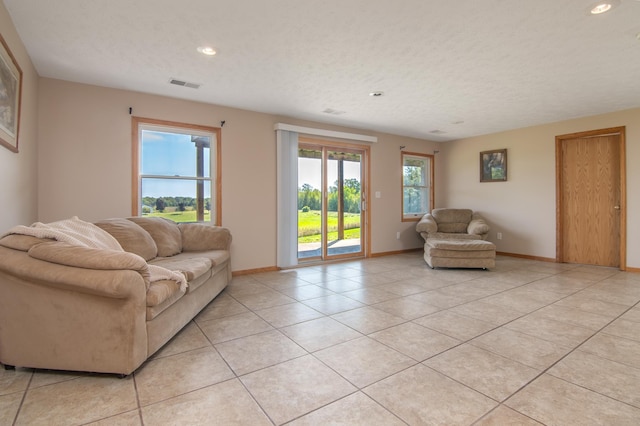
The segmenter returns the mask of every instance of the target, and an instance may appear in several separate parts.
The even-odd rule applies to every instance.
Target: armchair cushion
[[[474,218],[470,221],[466,232],[469,234],[478,235],[482,235],[488,233],[490,229],[489,225],[486,223],[484,219],[474,214]]]
[[[483,239],[481,235],[472,234],[466,233],[451,233],[436,232],[432,233],[421,233],[421,235],[425,240],[429,239],[448,240],[452,239],[461,240],[481,240]]]
[[[426,244],[433,249],[445,251],[446,250],[462,252],[477,251],[488,251],[495,250],[495,246],[493,244],[483,240],[471,240],[469,239],[445,240],[430,239]]]
[[[450,233],[466,233],[469,223],[472,219],[472,211],[468,209],[434,209],[431,214],[437,223],[439,232]]]

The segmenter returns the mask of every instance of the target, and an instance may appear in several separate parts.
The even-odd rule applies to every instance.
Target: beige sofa
[[[430,213],[425,214],[416,226],[416,230],[425,241],[424,248],[424,259],[431,268],[439,267],[458,268],[481,268],[485,269],[495,267],[496,248],[494,244],[484,240],[488,237],[489,227],[485,220],[478,214],[469,209],[455,209],[441,208],[435,209]]]
[[[65,242],[19,234],[10,234],[0,239],[0,362],[7,367],[16,366],[49,369],[110,373],[128,375],[167,342],[226,287],[231,278],[230,255],[231,235],[229,229],[193,223],[179,225],[165,219],[136,217],[104,220],[95,224],[114,237],[125,251],[118,251],[78,246]],[[165,279],[153,281],[150,264],[180,272],[189,284],[185,287],[176,281]]]

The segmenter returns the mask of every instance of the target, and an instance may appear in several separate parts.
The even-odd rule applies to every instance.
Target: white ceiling
[[[3,0],[40,76],[155,94],[438,141],[443,141],[636,107],[640,107],[640,0],[625,0],[605,15],[590,16],[588,10],[593,0],[185,0]],[[169,84],[170,77],[203,85],[198,90]],[[207,58],[195,50],[200,45],[212,45],[219,53]],[[369,97],[371,91],[384,91],[383,97]],[[328,109],[345,112],[340,115],[324,113]]]

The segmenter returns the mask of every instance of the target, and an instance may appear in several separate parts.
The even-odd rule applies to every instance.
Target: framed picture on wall
[[[15,58],[9,48],[3,37],[0,34],[0,144],[17,153],[18,151],[18,143],[20,115],[22,80],[22,72]]]
[[[507,149],[499,149],[488,151],[480,152],[480,182],[503,182],[507,180]]]

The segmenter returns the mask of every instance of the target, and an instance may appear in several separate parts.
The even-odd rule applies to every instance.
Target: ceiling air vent
[[[336,115],[341,115],[346,113],[346,111],[343,111],[337,110],[330,108],[328,108],[322,111],[322,112],[327,114]]]
[[[172,78],[169,80],[170,84],[186,87],[190,88],[197,89],[201,86],[201,84],[188,82]]]

